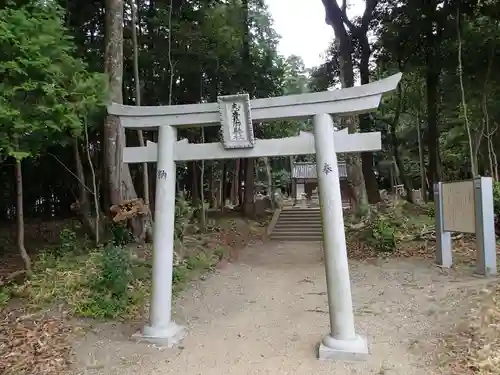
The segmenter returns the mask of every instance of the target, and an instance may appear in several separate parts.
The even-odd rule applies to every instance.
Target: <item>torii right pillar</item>
[[[319,346],[318,358],[322,360],[364,360],[368,355],[368,348],[366,339],[356,334],[355,330],[353,309],[344,224],[342,203],[337,158],[334,141],[334,126],[331,116],[327,114],[314,116],[314,130],[317,174],[319,182],[319,196],[322,218],[324,251],[330,323],[330,333],[324,337]]]

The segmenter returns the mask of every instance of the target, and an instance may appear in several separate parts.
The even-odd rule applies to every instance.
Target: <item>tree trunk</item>
[[[380,200],[380,194],[376,177],[373,168],[373,152],[361,152],[362,167],[368,200],[369,204],[377,204]],[[361,49],[361,58],[359,67],[361,84],[363,85],[370,83],[369,61],[371,53],[369,42],[367,36],[366,30],[359,30],[358,37]],[[369,115],[363,114],[364,115],[359,115],[360,129],[363,132],[371,132],[373,124]]]
[[[200,186],[200,199],[201,203],[200,212],[200,224],[203,232],[206,228],[206,222],[205,199],[205,191],[204,187],[205,171],[205,160],[201,160],[200,171],[200,178],[199,182]],[[205,136],[204,127],[201,127],[201,143],[205,143]]]
[[[254,218],[255,215],[254,204],[255,169],[255,158],[247,158],[245,165],[245,186],[244,193],[243,214],[245,217]]]
[[[394,119],[392,125],[390,127],[391,141],[393,154],[396,165],[399,172],[399,176],[404,186],[406,193],[406,198],[410,203],[414,203],[412,189],[405,172],[404,167],[399,151],[399,142],[396,130],[398,125],[402,107],[402,95],[401,83],[399,83],[397,87],[397,92],[398,102]]]
[[[216,208],[214,209],[218,208],[218,203],[220,200],[218,193],[219,187],[217,183],[214,168],[214,164],[210,163],[209,171],[207,180],[207,185],[209,189],[209,207]]]
[[[91,174],[91,178],[93,190],[93,198],[95,209],[95,220],[94,224],[95,232],[95,241],[97,247],[100,243],[100,238],[101,216],[100,211],[99,196],[97,186],[97,180],[94,166],[92,160],[91,156],[89,139],[88,132],[88,124],[86,119],[84,119],[84,125],[85,143],[86,153],[89,164]]]
[[[426,45],[426,89],[427,111],[427,118],[428,128],[426,144],[427,144],[429,159],[429,164],[427,173],[429,182],[428,190],[430,199],[434,200],[434,193],[433,188],[434,184],[440,181],[439,154],[439,140],[438,117],[438,88],[440,76],[440,68],[438,59],[440,59],[438,35],[435,34],[436,4],[436,0],[432,0],[425,3],[426,5],[425,13],[427,25],[427,29],[425,41]]]
[[[23,191],[23,187],[22,168],[21,160],[16,158],[15,165],[16,186],[17,190],[16,208],[17,228],[17,241],[18,249],[23,260],[25,265],[26,271],[31,274],[32,268],[31,260],[25,247],[25,239],[24,216]]]
[[[291,186],[290,193],[292,197],[293,201],[293,205],[295,205],[297,200],[296,183],[296,181],[294,177],[294,158],[293,156],[289,156],[290,172]]]
[[[238,202],[238,206],[242,207],[244,203],[244,193],[246,186],[244,186],[245,178],[246,163],[247,159],[240,159],[238,173],[237,190]]]
[[[468,109],[466,98],[465,88],[463,80],[463,74],[462,53],[463,47],[461,31],[460,16],[460,7],[457,7],[456,22],[457,31],[458,49],[457,53],[458,57],[458,72],[460,85],[461,97],[461,101],[464,118],[464,120],[468,141],[470,160],[472,178],[475,179],[478,174],[478,166],[477,159],[478,151],[481,139],[481,134],[478,140],[477,150],[474,150],[474,140],[472,134],[470,122],[469,120]]]
[[[79,206],[76,213],[80,219],[83,226],[91,235],[97,242],[98,234],[91,218],[90,200],[89,199],[88,188],[86,182],[84,170],[79,148],[79,143],[77,139],[75,139],[73,147],[74,151],[76,174],[79,184]]]
[[[200,200],[200,185],[199,187],[200,181],[199,172],[200,170],[196,161],[190,162],[191,166],[192,174],[191,186],[192,184],[191,193],[191,202],[193,206],[193,207],[198,208]]]
[[[249,7],[249,0],[242,0],[243,18],[243,38],[241,72],[240,72],[243,82],[243,87],[246,92],[250,93],[253,91],[252,78],[251,71],[252,73],[252,62],[250,54],[250,45],[251,41]],[[254,217],[254,179],[256,159],[254,158],[248,158],[245,162],[245,185],[242,211],[244,216],[249,217]]]
[[[271,204],[271,208],[274,209],[275,208],[275,204],[273,188],[272,181],[272,175],[270,163],[268,157],[264,157],[263,159],[265,166],[267,178],[268,186],[268,195],[270,198]]]
[[[352,210],[355,215],[361,217],[367,215],[369,211],[368,201],[367,197],[365,184],[363,176],[362,165],[360,155],[359,153],[346,153],[345,158],[348,176],[348,181],[352,196]],[[355,115],[348,118],[343,118],[343,123],[347,125],[349,133],[355,133],[357,128],[356,123],[358,119]]]
[[[434,184],[440,181],[439,166],[439,141],[438,118],[437,102],[438,98],[438,86],[439,74],[434,69],[434,63],[431,63],[431,66],[426,69],[428,69],[426,78],[427,82],[427,120],[428,124],[427,141],[427,146],[429,158],[428,174],[429,184],[429,195],[432,201],[433,199],[433,188]]]
[[[135,102],[137,106],[141,106],[141,90],[139,68],[139,49],[137,35],[137,28],[140,28],[140,19],[138,15],[139,4],[139,0],[130,0],[131,13],[132,17],[132,40],[134,57],[133,60],[133,66],[135,86]],[[153,230],[151,210],[150,209],[150,193],[148,163],[143,163],[142,168],[142,176],[145,211],[148,213],[142,217],[142,222],[143,228],[140,237],[139,236],[140,241],[144,241],[148,238],[152,240],[153,236],[152,230]],[[143,130],[137,130],[139,146],[144,147],[145,145]]]
[[[322,0],[326,11],[326,22],[333,28],[335,36],[335,40],[339,53],[339,61],[340,79],[342,88],[354,87],[354,73],[352,57],[353,48],[351,36],[347,32],[341,10],[336,0]],[[348,175],[348,181],[352,191],[353,199],[352,209],[355,214],[359,216],[363,216],[367,214],[369,209],[364,178],[362,171],[361,159],[359,153],[347,153],[345,157]],[[351,116],[348,118],[343,118],[342,122],[347,125],[349,134],[357,132],[357,118]]]
[[[240,172],[240,163],[241,159],[236,159],[235,161],[232,178],[231,195],[231,202],[233,206],[237,206],[239,204],[238,200],[239,194],[239,184],[240,178],[239,180]]]
[[[75,138],[73,145],[75,162],[76,174],[79,184],[78,183],[79,189],[79,207],[80,207],[79,211],[84,215],[88,215],[90,211],[90,203],[88,193],[88,188],[86,182],[84,170],[79,148],[79,141]]]
[[[417,132],[418,142],[419,158],[420,170],[421,192],[421,198],[425,203],[429,200],[427,199],[428,193],[426,179],[425,170],[425,166],[424,155],[422,135],[421,129],[420,108],[417,108]]]
[[[227,182],[227,165],[226,161],[222,161],[222,169],[220,185],[221,192],[220,193],[220,208],[221,212],[223,212],[226,202]]]
[[[132,199],[137,197],[128,165],[124,164],[121,157],[123,148],[125,145],[125,132],[116,116],[108,115],[104,125],[104,146],[105,152],[104,156],[111,204],[120,204],[123,200]],[[110,100],[115,103],[122,104],[123,102],[122,84],[123,76],[123,13],[124,7],[123,0],[106,0],[106,32],[105,59],[105,71],[108,76],[110,96]],[[141,220],[136,218],[130,222],[134,236],[139,237],[142,232],[142,227]]]

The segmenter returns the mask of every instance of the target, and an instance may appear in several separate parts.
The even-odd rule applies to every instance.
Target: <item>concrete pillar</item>
[[[443,211],[443,201],[442,182],[434,184],[435,219],[436,235],[436,263],[443,267],[450,268],[453,262],[452,255],[452,247],[451,232],[444,232]]]
[[[475,204],[476,242],[477,242],[476,273],[480,275],[489,276],[494,276],[497,274],[496,253],[496,241],[494,211],[493,188],[493,181],[491,177],[479,177],[474,180]]]
[[[330,324],[330,333],[320,342],[318,357],[324,360],[336,360],[340,359],[349,360],[365,359],[368,353],[367,341],[355,333],[354,320],[346,244],[341,194],[337,158],[334,141],[334,124],[329,114],[323,114],[314,116],[314,133],[316,153],[316,163],[319,186],[319,196],[322,218],[324,251]]]
[[[177,140],[177,133],[175,128],[171,126],[159,126],[157,174],[155,203],[153,255],[153,262],[152,297],[150,309],[150,318],[149,325],[145,326],[142,333],[134,336],[139,340],[150,342],[163,346],[171,347],[177,344],[185,335],[185,328],[174,323],[171,318],[174,234],[176,183],[176,167],[174,159],[174,144]]]

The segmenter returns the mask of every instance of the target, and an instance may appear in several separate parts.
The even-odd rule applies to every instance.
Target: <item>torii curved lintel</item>
[[[261,121],[294,118],[305,118],[319,114],[326,113],[344,115],[350,115],[369,112],[377,108],[383,94],[394,90],[402,77],[402,73],[397,73],[387,78],[364,85],[338,90],[256,99],[250,101],[253,121]],[[108,114],[120,116],[122,125],[126,128],[154,128],[164,125],[181,126],[186,127],[200,125],[220,125],[219,108],[217,103],[211,103],[165,106],[129,106],[113,103],[108,108]]]

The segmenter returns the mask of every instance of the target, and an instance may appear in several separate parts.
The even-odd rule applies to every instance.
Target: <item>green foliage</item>
[[[93,288],[97,291],[107,291],[114,297],[121,299],[127,294],[127,287],[131,279],[131,271],[132,265],[129,253],[122,248],[115,246],[107,246],[102,251],[100,260],[101,268],[99,278],[94,281]]]
[[[110,245],[102,249],[92,251],[86,254],[66,253],[56,257],[52,252],[46,251],[41,253],[36,260],[34,272],[30,279],[23,285],[16,288],[14,294],[21,297],[27,297],[32,306],[38,308],[60,302],[66,304],[72,313],[78,316],[101,318],[136,315],[143,307],[149,295],[150,284],[148,279],[143,277],[151,272],[143,272],[144,268],[149,269],[149,265],[139,262],[133,263],[129,250]]]
[[[63,15],[54,2],[45,2],[33,1],[29,5],[17,8],[4,8],[0,10],[0,71],[2,75],[0,88],[0,154],[12,156],[18,159],[22,159],[31,155],[36,155],[48,145],[68,141],[69,137],[81,135],[82,119],[104,102],[104,76],[87,73],[85,64],[81,60],[74,57],[75,47],[64,26]]]
[[[124,222],[119,222],[117,223],[112,223],[110,229],[112,236],[112,242],[114,246],[124,246],[134,241],[133,234],[129,229]]]
[[[60,233],[59,235],[60,243],[59,249],[64,253],[72,253],[76,251],[78,247],[77,236],[76,232],[73,230],[69,228],[63,228]]]
[[[500,218],[500,182],[494,182],[493,189],[494,212],[496,218]]]
[[[371,234],[374,240],[373,242],[377,250],[381,252],[391,252],[395,250],[396,246],[395,229],[391,221],[383,216],[378,216],[372,224],[371,229]]]
[[[97,260],[98,266],[95,277],[89,284],[89,294],[86,300],[84,300],[78,308],[80,315],[99,318],[113,318],[119,316],[125,312],[130,298],[129,293],[129,286],[133,280],[132,277],[132,264],[129,252],[122,248],[114,245],[109,245],[104,248]]]
[[[432,202],[431,202],[426,205],[427,213],[428,217],[432,219],[436,218],[435,217],[435,204]]]
[[[52,246],[46,249],[46,251],[54,256],[54,257],[59,258],[67,254],[82,254],[89,249],[90,242],[86,234],[82,234],[82,230],[80,223],[75,221],[70,223],[63,227],[59,233],[59,244],[56,246]]]
[[[82,253],[77,247],[76,252],[64,251],[55,252],[51,249],[41,252],[35,262],[35,269],[29,280],[23,285],[0,289],[0,306],[6,304],[12,296],[27,298],[31,306],[35,308],[50,306],[54,303],[64,303],[74,315],[95,318],[125,318],[136,317],[144,313],[144,309],[150,297],[152,272],[150,262],[133,256],[130,249],[110,244],[102,249],[95,249],[87,253]],[[173,274],[174,292],[179,292],[194,275],[207,271],[221,258],[224,253],[222,247],[210,254],[200,251],[196,255],[189,256],[174,267]]]
[[[217,252],[212,255],[208,255],[203,252],[201,252],[196,255],[188,257],[182,262],[174,268],[173,273],[174,292],[177,292],[183,288],[186,282],[192,278],[193,272],[204,272],[210,269],[216,261],[220,259],[219,257],[219,253]]]
[[[175,212],[175,237],[178,241],[182,241],[184,237],[188,220],[193,216],[194,210],[189,201],[186,200],[184,192],[179,192],[176,199]]]
[[[0,287],[0,310],[7,305],[11,298],[11,293],[9,289],[5,287]]]
[[[287,170],[283,169],[281,170],[275,171],[272,173],[272,177],[273,187],[286,188],[288,185],[291,178],[291,173]]]

